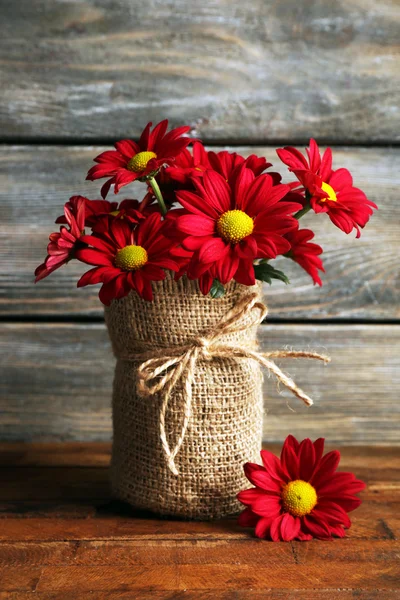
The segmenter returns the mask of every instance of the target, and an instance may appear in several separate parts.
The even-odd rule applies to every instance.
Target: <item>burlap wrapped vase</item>
[[[111,471],[111,481],[114,495],[136,507],[167,515],[196,519],[211,519],[237,513],[240,507],[236,499],[237,492],[249,485],[242,470],[245,462],[258,462],[262,438],[262,365],[295,395],[309,405],[313,402],[271,359],[276,358],[312,358],[328,362],[328,358],[313,352],[282,350],[260,353],[257,348],[256,336],[258,327],[267,314],[267,308],[260,300],[260,286],[247,287],[231,281],[223,298],[215,299],[200,293],[197,282],[182,278],[176,283],[169,274],[164,281],[153,283],[154,298],[153,302],[143,301],[134,291],[121,300],[115,300],[105,311],[106,322],[117,362],[113,389],[113,426],[114,432]]]
[[[207,356],[207,341],[222,321],[229,326],[229,316],[233,310],[233,324],[229,332],[222,334],[223,343],[255,350],[260,311],[254,306],[259,298],[259,286],[247,287],[234,283],[229,284],[224,298],[215,299],[201,294],[197,283],[184,278],[176,283],[169,275],[166,280],[153,284],[154,302],[143,301],[134,291],[122,300],[116,301],[106,310],[106,322],[117,362],[113,389],[113,423],[114,431],[111,474],[113,494],[136,507],[151,510],[158,513],[196,519],[210,519],[235,513],[240,509],[235,495],[247,485],[242,466],[247,461],[258,461],[262,437],[262,376],[259,364],[252,359]],[[160,390],[151,394],[141,393],[138,371],[143,362],[154,357],[162,361],[176,354],[180,359],[186,353],[188,362],[170,392],[167,407],[162,408],[171,380]],[[239,302],[250,298],[257,317],[247,308],[237,320],[235,309]],[[176,365],[172,365],[150,382],[157,384],[162,376],[170,373]],[[188,380],[185,372],[193,366],[192,381]],[[189,385],[190,389],[189,407],[187,389]]]

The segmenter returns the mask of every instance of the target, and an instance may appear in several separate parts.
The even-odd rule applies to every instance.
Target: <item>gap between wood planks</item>
[[[38,137],[29,138],[12,136],[4,136],[0,138],[0,145],[27,146],[97,146],[112,145],[119,139],[118,137],[112,138],[105,137],[97,138],[92,138]],[[309,138],[274,139],[259,139],[255,140],[246,138],[233,140],[227,139],[209,139],[200,137],[195,139],[200,141],[209,148],[225,146],[232,148],[247,146],[245,147],[276,146],[277,148],[285,146],[307,146],[309,142]],[[333,148],[349,147],[352,148],[400,148],[400,141],[384,140],[375,141],[365,140],[342,140],[338,141],[319,137],[317,140],[320,146],[329,146]]]
[[[104,318],[99,315],[61,315],[47,314],[13,315],[12,313],[8,315],[0,315],[0,323],[8,324],[21,323],[26,324],[47,323],[56,325],[59,324],[97,324],[104,323]],[[275,325],[311,325],[309,326],[317,325],[328,326],[333,325],[338,326],[361,325],[400,325],[400,319],[361,319],[357,318],[353,319],[349,318],[307,319],[309,318],[299,319],[294,318],[286,320],[275,317],[268,317],[260,326]]]

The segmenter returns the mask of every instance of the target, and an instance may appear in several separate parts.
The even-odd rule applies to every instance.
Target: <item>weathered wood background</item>
[[[322,290],[312,286],[308,277],[293,265],[288,270],[292,283],[290,289],[278,283],[264,290],[271,317],[261,332],[262,347],[272,349],[286,345],[328,351],[334,359],[328,368],[300,361],[283,365],[316,400],[314,408],[306,409],[284,391],[279,396],[272,378],[265,382],[266,415],[265,439],[280,442],[290,431],[300,437],[325,435],[332,442],[359,443],[399,443],[400,243],[399,106],[400,64],[398,50],[400,7],[398,0],[350,0],[346,2],[256,0],[248,4],[235,0],[192,2],[151,0],[145,4],[134,0],[0,0],[0,328],[1,332],[0,399],[0,440],[109,440],[111,433],[110,404],[113,364],[96,289],[75,290],[79,266],[70,266],[34,287],[33,270],[44,257],[48,234],[65,201],[75,192],[97,198],[99,185],[83,181],[93,156],[120,137],[137,136],[147,121],[168,117],[173,125],[189,123],[193,134],[214,147],[239,147],[244,154],[255,152],[278,164],[273,145],[305,143],[310,136],[335,147],[335,165],[349,167],[357,183],[380,208],[359,240],[343,234],[322,217],[311,222],[325,251],[326,273]]]

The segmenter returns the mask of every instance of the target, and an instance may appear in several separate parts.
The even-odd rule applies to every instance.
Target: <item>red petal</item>
[[[302,518],[303,519],[302,530],[306,533],[310,533],[314,537],[320,539],[329,539],[331,536],[329,527],[327,523],[321,519],[314,519],[311,515],[307,515]]]
[[[249,189],[249,187],[255,178],[254,173],[243,164],[239,169],[238,174],[235,185],[235,205],[238,209],[245,210],[243,208],[246,204],[246,199]]]
[[[182,205],[185,209],[192,213],[197,214],[202,216],[207,215],[212,218],[217,219],[220,213],[221,212],[205,202],[204,198],[190,191],[184,190],[186,191],[177,191],[176,196],[178,200]]]
[[[283,541],[290,541],[297,537],[300,530],[300,519],[297,517],[293,517],[290,513],[285,513],[282,517],[280,524],[280,536]]]
[[[344,538],[346,534],[346,533],[342,526],[338,525],[337,526],[331,527],[331,535],[334,535],[340,538]]]
[[[197,237],[200,236],[204,236],[213,235],[215,232],[215,220],[212,219],[203,215],[202,216],[196,215],[183,215],[177,219],[176,223],[179,230],[185,233],[190,234]]]
[[[309,144],[309,148],[306,148],[306,150],[309,160],[311,170],[315,173],[317,173],[319,169],[321,164],[321,160],[319,148],[315,140],[311,138]]]
[[[281,453],[281,461],[282,459],[283,449],[287,446],[291,447],[297,456],[300,446],[300,445],[296,438],[292,435],[290,433],[285,440]]]
[[[75,254],[76,258],[85,263],[98,266],[114,266],[111,258],[107,255],[97,250],[94,250],[90,248],[85,249],[76,250]]]
[[[289,445],[285,445],[282,450],[282,455],[281,462],[283,467],[289,475],[290,479],[293,480],[299,479],[299,460],[294,451]]]
[[[322,158],[319,174],[323,181],[328,182],[331,174],[332,168],[332,152],[331,148],[328,147],[325,151]]]
[[[282,519],[284,515],[278,515],[272,522],[270,526],[270,536],[273,542],[274,541],[279,541],[282,539],[281,536],[280,526]]]
[[[112,185],[115,183],[115,178],[113,177],[106,182],[105,182],[101,189],[101,195],[104,200],[107,196],[111,186]]]
[[[219,212],[225,212],[229,210],[231,204],[230,189],[224,178],[219,174],[213,171],[209,170],[205,172],[203,179],[204,187],[211,205]]]
[[[238,244],[237,243],[235,247],[237,255],[241,258],[254,260],[257,256],[258,246],[257,248],[257,243],[255,239],[251,234],[245,238]]]
[[[329,499],[343,508],[346,512],[350,512],[354,510],[360,506],[362,502],[360,498],[350,495],[339,495],[336,497],[330,495]]]
[[[165,135],[168,127],[168,122],[167,118],[156,125],[153,130],[150,134],[149,145],[149,149],[152,150],[157,144],[161,142]]]
[[[352,483],[355,482],[355,476],[351,473],[341,472],[337,472],[332,475],[332,477],[325,481],[320,485],[319,485],[317,490],[319,495],[327,495],[338,490],[344,490],[351,486]],[[363,487],[360,489],[364,489]]]
[[[296,538],[297,540],[302,541],[309,541],[313,539],[311,534],[308,534],[304,533],[300,530]]]
[[[315,451],[314,446],[310,439],[307,438],[301,442],[299,453],[299,475],[300,479],[308,482],[310,480],[314,470],[315,460]]]
[[[87,285],[97,284],[103,281],[103,275],[110,272],[111,268],[109,267],[95,267],[82,275],[77,284],[77,287],[83,287]],[[115,271],[115,277],[118,273],[117,270],[112,269],[112,271]]]
[[[309,168],[307,161],[304,157],[296,148],[292,147],[286,147],[281,149],[277,149],[276,151],[281,161],[291,169],[289,170],[298,169],[300,170]]]
[[[114,191],[116,195],[119,192],[120,188],[132,182],[139,177],[139,174],[129,171],[125,169],[119,169],[114,177],[115,187]]]
[[[311,483],[318,485],[322,484],[322,482],[331,477],[336,470],[340,461],[340,452],[336,450],[328,452],[321,460],[318,470],[314,474],[312,478]]]
[[[280,461],[272,452],[265,450],[261,450],[260,454],[264,465],[267,472],[271,477],[279,482],[287,482],[289,479],[288,475]]]
[[[271,493],[280,494],[281,489],[281,485],[275,480],[270,477],[265,470],[253,470],[255,471],[245,473],[251,483],[256,486]]]
[[[241,259],[238,267],[236,272],[234,276],[235,281],[244,285],[250,286],[255,285],[255,278],[253,264],[253,259]]]
[[[251,507],[254,513],[258,514],[260,516],[273,518],[277,516],[281,511],[281,507],[278,496],[274,495],[270,495],[266,493],[259,493],[255,499],[251,503]]]
[[[217,277],[223,285],[227,284],[233,277],[236,273],[239,262],[239,259],[235,252],[236,251],[231,247],[224,257],[220,260],[218,262],[216,266],[217,273]]]
[[[273,181],[270,175],[265,174],[257,177],[248,185],[248,189],[244,191],[244,197],[241,208],[251,216],[255,216],[260,212],[264,211],[269,205],[269,195],[273,185]]]
[[[140,147],[134,141],[127,139],[116,142],[115,145],[116,149],[128,160],[140,152]],[[125,163],[126,165],[126,160]]]
[[[345,168],[341,168],[333,172],[329,179],[329,185],[337,192],[343,190],[348,187],[352,187],[353,183],[352,177],[349,171]]]
[[[320,461],[323,455],[325,438],[319,438],[314,442],[315,458],[315,463],[314,472],[317,472],[316,471],[319,466]]]
[[[115,287],[114,283],[115,279],[111,281],[103,284],[99,292],[99,297],[102,303],[108,306],[110,305],[112,301],[115,297]]]
[[[103,239],[93,235],[84,235],[79,239],[83,242],[107,254],[114,255],[116,251],[116,248],[112,246],[112,244]]]
[[[266,494],[262,492],[260,492],[260,490],[256,488],[248,488],[250,489],[243,490],[237,494],[237,498],[242,504],[246,505],[250,505],[255,501],[261,496]]]
[[[229,250],[229,246],[220,238],[211,238],[210,240],[206,241],[199,251],[198,257],[200,262],[206,264],[218,261],[219,260],[226,255]]]
[[[351,523],[350,519],[344,509],[337,504],[332,502],[320,501],[316,507],[313,510],[311,514],[318,520],[322,520],[326,521],[331,525],[341,524],[346,527],[350,527]]]
[[[144,151],[149,150],[149,146],[150,130],[153,122],[149,122],[144,129],[140,137],[139,142],[139,146],[141,151]]]
[[[255,527],[259,519],[258,515],[256,515],[252,512],[250,508],[247,508],[239,515],[238,520],[238,525],[244,527]]]
[[[271,523],[271,519],[267,517],[263,517],[261,518],[260,518],[256,525],[255,529],[255,533],[256,537],[261,538],[268,538],[269,536],[269,532]]]

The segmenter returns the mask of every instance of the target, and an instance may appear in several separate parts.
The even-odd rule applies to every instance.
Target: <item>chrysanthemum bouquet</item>
[[[292,146],[276,151],[297,180],[285,185],[262,156],[243,157],[234,152],[207,152],[202,144],[187,137],[189,126],[167,131],[167,120],[152,129],[149,122],[138,141],[122,140],[95,158],[96,165],[89,170],[87,180],[107,179],[101,190],[102,200],[73,196],[65,205],[59,232],[51,233],[47,259],[36,270],[37,282],[74,258],[92,267],[78,280],[78,287],[101,283],[100,300],[106,305],[105,318],[117,363],[114,380],[113,405],[113,446],[111,477],[113,494],[135,506],[168,515],[207,519],[229,515],[239,510],[237,493],[246,483],[242,466],[252,460],[245,473],[257,487],[238,496],[249,507],[241,518],[242,524],[256,524],[256,534],[274,539],[307,539],[311,535],[328,536],[342,533],[335,524],[348,525],[342,510],[326,506],[330,519],[321,518],[321,505],[314,507],[315,494],[330,487],[320,476],[322,444],[287,445],[282,469],[263,453],[264,467],[254,466],[261,448],[263,399],[261,366],[268,368],[287,389],[310,406],[313,401],[271,359],[282,358],[330,359],[314,352],[285,350],[260,352],[256,343],[257,328],[268,313],[256,281],[288,280],[270,261],[281,255],[296,262],[321,286],[320,271],[324,271],[320,246],[312,242],[313,230],[299,227],[300,218],[308,212],[325,213],[335,225],[348,234],[355,228],[357,237],[376,207],[354,184],[347,169],[333,170],[330,148],[322,156],[316,142],[311,139],[306,158]],[[113,185],[115,193],[137,179],[145,185],[144,198],[112,202],[105,199]],[[345,480],[354,492],[359,484]]]
[[[144,300],[153,300],[152,282],[165,279],[167,269],[175,273],[176,280],[185,275],[191,280],[198,280],[202,294],[220,297],[231,280],[250,287],[256,280],[270,282],[274,278],[287,282],[284,272],[273,267],[270,261],[281,255],[298,263],[312,278],[315,284],[322,284],[318,271],[324,271],[321,246],[312,242],[313,230],[299,227],[299,219],[311,210],[316,214],[325,213],[333,224],[349,235],[354,228],[358,238],[376,206],[360,189],[354,187],[351,174],[344,167],[333,171],[331,149],[327,149],[322,156],[316,142],[311,138],[306,158],[297,149],[290,147],[277,150],[278,156],[297,179],[289,184],[282,184],[280,173],[267,171],[272,165],[263,158],[252,155],[245,159],[237,153],[206,151],[202,143],[186,137],[190,127],[180,127],[167,132],[168,121],[164,120],[151,130],[151,122],[146,126],[138,142],[123,140],[115,144],[115,149],[104,152],[94,159],[96,163],[87,174],[88,180],[107,179],[101,190],[102,199],[90,200],[81,196],[74,196],[65,204],[64,215],[56,220],[61,230],[50,235],[46,259],[35,271],[37,282],[74,258],[92,266],[78,281],[78,287],[101,283],[100,298],[105,306],[135,290]],[[145,183],[145,194],[143,200],[125,199],[121,203],[105,200],[113,185],[115,194],[135,180]],[[187,147],[192,144],[192,153]]]

